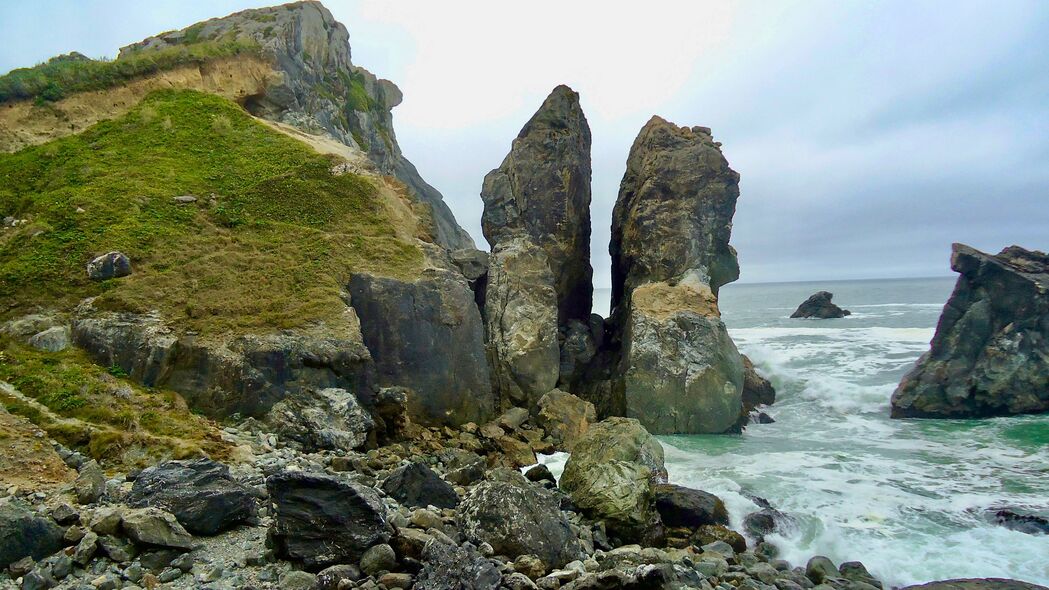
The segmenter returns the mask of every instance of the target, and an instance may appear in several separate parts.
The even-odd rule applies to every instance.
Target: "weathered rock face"
[[[758,373],[750,358],[745,355],[741,355],[744,368],[744,379],[742,397],[744,411],[748,413],[760,406],[774,404],[776,397],[776,392],[769,380]]]
[[[561,567],[580,557],[580,545],[572,532],[568,521],[560,511],[557,500],[545,490],[529,485],[490,481],[481,483],[473,488],[462,504],[459,515],[461,529],[467,537],[476,541],[489,543],[497,553],[513,558],[522,555],[535,555],[549,568]]]
[[[213,535],[255,516],[255,496],[251,490],[231,477],[227,466],[209,459],[199,459],[194,461],[169,461],[144,469],[136,479],[126,501],[132,507],[158,507],[171,512],[183,527],[192,534]]]
[[[437,242],[450,249],[472,247],[472,239],[456,222],[440,193],[422,179],[414,166],[401,153],[393,130],[391,110],[402,101],[401,92],[391,81],[381,79],[352,63],[348,32],[320,2],[309,1],[243,11],[222,18],[212,19],[181,30],[161,34],[121,49],[121,57],[129,54],[219,38],[257,44],[264,55],[270,58],[277,74],[268,79],[260,93],[242,98],[243,105],[255,115],[295,126],[310,132],[330,134],[343,143],[362,150],[382,174],[395,176],[410,188],[415,196],[432,209],[433,233]]]
[[[427,425],[442,424],[457,425],[469,422],[484,422],[493,415],[494,401],[485,350],[484,330],[479,312],[465,278],[457,272],[443,269],[428,269],[418,281],[409,282],[361,274],[353,275],[348,286],[353,306],[361,320],[362,335],[374,361],[379,384],[383,386],[403,386],[409,389],[408,409],[412,420]]]
[[[794,319],[801,318],[831,319],[836,318],[841,318],[852,314],[850,311],[842,309],[831,301],[834,294],[826,291],[819,291],[804,301],[790,317]]]
[[[307,568],[318,569],[335,564],[356,562],[369,547],[390,540],[393,528],[387,523],[385,509],[375,490],[329,475],[287,471],[271,476],[265,481],[276,511],[269,533],[277,554],[283,558],[302,562]]]
[[[657,433],[720,433],[736,427],[742,407],[743,363],[716,309],[718,288],[739,277],[735,251],[728,245],[740,178],[730,167],[706,127],[679,127],[654,116],[644,127],[632,146],[613,216],[611,251],[612,258],[613,350],[618,349],[618,359],[613,360],[610,412],[637,418],[646,428]]]
[[[488,338],[488,351],[494,381],[503,407],[515,405],[533,407],[541,396],[556,386],[559,373],[559,353],[557,326],[557,295],[552,286],[553,277],[546,254],[527,238],[517,238],[501,243],[492,254],[486,294],[485,316]]]
[[[481,193],[485,205],[482,221],[484,235],[494,250],[508,240],[525,237],[545,252],[553,277],[551,285],[556,293],[559,324],[571,319],[588,320],[592,305],[592,273],[590,259],[591,133],[579,103],[579,95],[563,84],[554,89],[514,141],[510,152],[500,166],[485,177]]]
[[[372,417],[351,392],[338,388],[326,388],[318,391],[302,390],[289,395],[275,405],[266,416],[266,422],[275,432],[288,439],[296,441],[307,451],[323,450],[350,451],[365,445],[375,427],[375,422]]]
[[[168,388],[179,392],[197,410],[214,417],[222,418],[234,413],[260,417],[288,393],[306,389],[343,388],[370,402],[375,390],[374,369],[352,310],[348,309],[349,327],[341,330],[321,329],[320,333],[290,332],[265,336],[243,336],[224,342],[198,339],[191,335],[179,335],[158,316],[96,311],[89,302],[79,306],[72,323],[73,341],[102,366],[118,366],[144,386]]]
[[[553,442],[555,446],[565,451],[571,452],[577,442],[589,429],[591,425],[597,422],[597,416],[593,404],[571,394],[562,391],[555,388],[543,396],[538,403],[539,410],[536,419],[537,424],[544,429]]]
[[[960,276],[940,318],[930,349],[904,378],[892,397],[893,418],[980,417],[1049,411],[1049,255],[1012,246],[993,256],[961,244],[954,244],[950,265]]]

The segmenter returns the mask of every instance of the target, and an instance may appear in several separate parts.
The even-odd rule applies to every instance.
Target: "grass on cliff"
[[[114,60],[94,60],[77,53],[58,56],[36,66],[16,69],[0,77],[0,103],[17,100],[34,99],[39,103],[53,102],[77,92],[101,90],[121,85],[133,79],[190,64],[200,64],[211,59],[259,52],[258,45],[243,41],[231,39],[216,39],[195,43],[135,52]]]
[[[0,320],[43,308],[69,309],[85,297],[98,296],[95,305],[103,309],[143,312],[155,309],[175,325],[204,334],[258,333],[313,324],[318,321],[337,321],[345,308],[339,293],[352,271],[365,271],[401,278],[413,276],[422,264],[419,247],[398,238],[375,185],[364,176],[331,174],[333,160],[251,118],[233,102],[196,91],[160,91],[150,95],[125,116],[98,124],[83,133],[0,156],[0,215],[27,221],[0,233]],[[128,277],[101,282],[88,280],[84,265],[94,257],[116,249],[130,256],[134,272]],[[182,205],[173,198],[182,195],[196,195],[197,202]]]
[[[0,402],[9,412],[23,416],[67,446],[79,449],[96,459],[130,468],[150,464],[160,459],[197,457],[203,455],[222,460],[230,455],[231,445],[221,439],[217,425],[190,412],[182,398],[173,392],[147,390],[94,364],[81,352],[72,350],[56,353],[38,351],[0,336],[0,380],[9,383],[31,400],[22,399],[0,389]]]

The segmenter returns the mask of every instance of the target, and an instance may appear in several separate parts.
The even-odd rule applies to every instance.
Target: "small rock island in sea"
[[[801,318],[829,319],[838,318],[842,318],[851,314],[850,310],[844,310],[832,302],[833,294],[826,291],[819,291],[811,296],[798,307],[796,311],[791,314],[790,318],[794,319]]]

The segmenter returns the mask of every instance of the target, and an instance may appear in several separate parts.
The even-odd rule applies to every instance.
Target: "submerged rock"
[[[973,418],[1049,411],[1049,255],[1012,246],[995,255],[986,254],[963,244],[954,244],[950,265],[960,276],[941,316],[929,350],[905,376],[892,396],[892,418]]]
[[[621,347],[613,374],[612,413],[636,418],[654,433],[719,433],[738,428],[742,408],[743,362],[720,317],[716,299],[719,287],[738,278],[738,264],[729,240],[740,178],[730,167],[706,127],[679,127],[655,116],[643,128],[632,146],[613,215],[611,246],[612,267],[613,342],[618,341]]]
[[[202,535],[214,535],[249,519],[255,515],[255,498],[252,490],[231,477],[227,466],[209,459],[199,459],[194,461],[169,461],[144,469],[135,480],[127,499],[128,505],[134,507],[154,506],[168,510],[190,533]]]
[[[850,315],[850,311],[842,309],[831,301],[833,294],[826,291],[819,291],[804,301],[790,317],[795,319],[800,318],[809,318],[824,319],[841,318]]]
[[[1042,516],[1030,514],[1023,514],[1007,509],[1001,509],[994,512],[994,519],[997,524],[1009,529],[1029,534],[1042,535],[1049,535],[1049,519]]]

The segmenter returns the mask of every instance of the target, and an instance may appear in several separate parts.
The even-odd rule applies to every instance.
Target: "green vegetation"
[[[188,410],[183,399],[174,393],[148,391],[121,378],[115,378],[77,351],[55,353],[41,352],[0,337],[0,379],[13,385],[18,391],[46,407],[42,409],[37,405],[0,391],[0,401],[10,413],[22,415],[64,444],[84,450],[94,458],[120,464],[128,467],[141,466],[161,458],[184,458],[204,454],[217,458],[228,456],[230,445],[222,441],[214,424]]]
[[[200,31],[196,30],[193,40],[187,40],[194,31],[188,30],[183,45],[134,52],[115,60],[94,60],[77,53],[59,56],[33,67],[13,70],[0,78],[0,103],[17,100],[34,99],[40,103],[53,102],[77,92],[106,89],[123,84],[133,79],[189,64],[199,64],[211,59],[258,52],[258,46],[248,42],[231,39],[213,40],[201,40],[196,38]]]
[[[333,160],[251,118],[231,101],[194,91],[163,91],[152,94],[127,114],[81,133],[0,157],[0,216],[13,216],[29,222],[0,232],[0,321],[42,307],[69,309],[84,298],[95,295],[97,308],[137,312],[157,310],[175,326],[208,335],[265,332],[341,320],[345,306],[339,294],[352,272],[363,271],[403,278],[414,276],[422,265],[422,252],[413,244],[398,238],[378,190],[368,179],[351,174],[333,176]],[[133,275],[99,283],[87,279],[84,267],[94,256],[113,250],[123,251],[132,259]],[[199,197],[195,203],[179,204],[173,197],[190,194]]]

